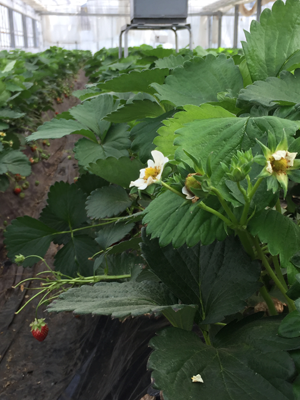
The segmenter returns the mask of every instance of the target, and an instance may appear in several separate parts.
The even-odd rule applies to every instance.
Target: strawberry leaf
[[[85,138],[80,139],[75,145],[75,157],[79,162],[80,166],[81,165],[87,168],[88,164],[96,162],[98,160],[103,160],[109,157],[119,158],[124,156],[128,156],[128,151],[126,150],[130,148],[131,143],[129,139],[129,135],[128,126],[125,124],[116,124],[112,125],[101,144],[96,143]]]
[[[86,222],[87,218],[85,207],[86,196],[76,185],[60,181],[51,186],[48,194],[47,205],[43,210],[40,216],[39,220],[57,231],[68,230],[80,227]]]
[[[221,399],[242,400],[264,400],[272,398],[279,400],[294,400],[292,381],[295,374],[295,366],[287,351],[300,347],[300,338],[292,339],[280,338],[277,333],[278,327],[281,319],[277,317],[258,319],[261,315],[249,317],[237,323],[233,322],[221,330],[210,347],[205,345],[196,333],[173,328],[167,328],[161,331],[149,342],[154,351],[149,358],[148,367],[153,370],[152,379],[155,383],[155,387],[162,390],[165,399],[180,400],[184,399],[199,400]],[[199,373],[204,383],[193,383],[191,378]]]
[[[177,304],[177,300],[167,289],[162,283],[144,281],[139,283],[131,281],[120,283],[115,282],[109,283],[103,282],[90,286],[83,286],[79,288],[70,289],[65,293],[61,294],[58,299],[49,306],[47,310],[51,312],[72,311],[76,314],[110,315],[115,318],[123,319],[130,315],[134,317],[146,314],[160,314],[165,309],[172,308],[176,310],[182,309],[186,305]]]
[[[216,57],[210,54],[205,58],[195,57],[189,61],[186,61],[181,68],[175,68],[166,79],[165,84],[152,83],[151,86],[156,90],[157,96],[161,101],[167,101],[176,106],[182,106],[188,104],[199,105],[211,101],[218,101],[217,93],[224,92],[230,90],[232,95],[236,97],[243,85],[243,79],[238,67],[234,63],[233,58],[228,58],[223,53]]]
[[[264,210],[257,214],[250,220],[249,227],[250,233],[254,236],[258,236],[261,241],[268,244],[268,248],[271,254],[274,256],[279,254],[282,265],[286,265],[292,256],[296,254],[299,250],[300,234],[300,228],[292,220],[273,210]]]
[[[39,127],[37,131],[28,137],[26,141],[31,141],[39,139],[51,139],[60,138],[70,134],[79,134],[88,138],[97,143],[96,135],[103,140],[111,124],[111,123],[103,120],[104,117],[118,107],[118,102],[115,102],[112,95],[105,94],[98,97],[81,105],[74,107],[69,110],[69,113],[76,121],[72,119],[64,119],[56,118],[51,121],[45,123]]]
[[[129,187],[130,182],[138,178],[140,169],[143,168],[143,164],[137,159],[132,160],[127,157],[122,157],[118,159],[116,158],[111,157],[104,159],[98,159],[96,162],[89,164],[88,169],[91,172],[114,184],[127,188]]]
[[[265,107],[271,107],[277,104],[280,105],[295,105],[299,103],[300,75],[300,69],[297,69],[294,74],[284,71],[280,73],[280,78],[272,77],[268,78],[264,81],[257,81],[252,85],[246,86],[248,88],[242,89],[238,97],[239,101],[249,102],[256,105],[261,105]]]
[[[25,257],[31,255],[37,255],[41,257],[44,257],[55,234],[55,230],[41,222],[28,216],[24,216],[16,219],[8,226],[5,235],[5,242],[8,252],[8,257],[13,260],[17,254],[21,254]],[[35,257],[26,259],[22,265],[25,267],[30,266],[39,261]]]
[[[0,153],[0,175],[10,172],[13,174],[21,174],[24,176],[29,176],[31,173],[31,167],[27,156],[18,150],[5,150]]]
[[[88,198],[86,204],[86,208],[88,216],[93,219],[98,219],[115,216],[119,214],[131,206],[132,202],[125,189],[119,186],[108,186],[95,190]]]
[[[251,75],[252,81],[264,80],[268,77],[274,76],[278,76],[282,70],[289,70],[289,67],[300,62],[299,44],[300,38],[300,27],[298,17],[300,10],[300,3],[296,0],[287,1],[285,5],[281,0],[275,2],[271,10],[267,8],[262,13],[260,17],[260,22],[253,20],[250,27],[250,33],[245,31],[246,42],[242,42],[243,48],[249,71]]]
[[[94,239],[86,235],[74,235],[69,242],[62,247],[58,252],[55,257],[55,269],[66,275],[74,277],[79,273],[84,276],[90,276],[94,274],[93,265],[93,261],[88,259],[99,250],[99,248]]]
[[[163,69],[155,68],[153,69],[140,71],[133,71],[127,74],[122,74],[117,77],[98,84],[97,87],[104,91],[108,92],[112,91],[117,92],[142,92],[151,94],[155,94],[155,89],[149,86],[154,82],[161,84],[164,82],[165,78],[169,73],[169,71],[167,68]]]
[[[157,137],[158,133],[157,132],[160,127],[163,126],[163,120],[172,117],[176,110],[172,110],[163,114],[156,118],[147,118],[143,120],[132,128],[130,135],[133,140],[131,147],[133,151],[139,155],[140,160],[144,163],[146,163],[148,159],[151,159],[151,151],[155,149],[155,145],[153,144],[153,140]],[[173,146],[173,140],[171,144]]]
[[[104,250],[108,247],[109,247],[115,243],[119,242],[122,239],[134,228],[135,224],[133,223],[128,224],[122,223],[114,223],[116,224],[112,224],[104,226],[98,230],[96,240],[102,250]]]
[[[200,243],[193,247],[183,246],[175,250],[171,245],[160,248],[158,240],[150,240],[143,231],[143,237],[142,252],[151,270],[171,291],[177,297],[185,304],[194,304],[198,305],[199,316],[205,324],[213,323],[222,321],[225,316],[236,313],[246,306],[245,301],[259,289],[260,268],[258,263],[251,261],[242,248],[238,240],[231,237],[222,242],[215,242],[208,246],[202,246]]]

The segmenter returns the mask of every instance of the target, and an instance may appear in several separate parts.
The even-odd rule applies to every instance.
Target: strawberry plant
[[[5,191],[9,185],[10,174],[21,173],[26,176],[30,175],[31,169],[27,158],[22,151],[25,147],[25,139],[23,135],[34,131],[42,122],[42,111],[53,110],[53,101],[56,96],[60,96],[66,87],[70,85],[76,73],[89,55],[89,52],[68,51],[53,47],[42,53],[34,54],[18,50],[8,52],[4,50],[0,52],[0,130],[6,132],[0,132],[0,191]],[[35,143],[31,148],[32,152],[40,151]],[[42,159],[47,159],[45,152]]]
[[[82,103],[41,126],[27,138],[28,142],[59,138],[71,134],[81,135],[74,148],[74,155],[79,164],[80,177],[74,184],[58,182],[50,188],[47,205],[38,219],[23,217],[12,221],[5,234],[8,253],[25,267],[33,265],[36,257],[43,258],[51,242],[61,245],[55,258],[53,271],[46,271],[52,276],[42,278],[41,304],[56,299],[48,307],[49,312],[73,311],[76,315],[90,313],[124,319],[141,315],[163,315],[171,324],[149,342],[153,350],[148,363],[155,386],[162,391],[166,400],[230,398],[236,400],[299,399],[300,303],[300,243],[299,210],[300,157],[298,93],[300,88],[300,53],[299,0],[277,0],[272,9],[262,12],[261,22],[253,21],[242,52],[223,51],[212,54],[199,48],[192,52],[184,50],[177,56],[173,51],[146,47],[132,49],[128,59],[117,61],[115,49],[99,51],[85,68],[93,83],[84,90],[76,93]]]

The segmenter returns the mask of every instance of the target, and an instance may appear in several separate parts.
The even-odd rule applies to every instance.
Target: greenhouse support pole
[[[220,15],[218,17],[218,45],[219,49],[221,47],[222,35],[222,13],[220,13]]]
[[[15,40],[14,31],[13,14],[13,10],[9,8],[8,9],[9,24],[10,36],[10,46],[11,48],[15,48]]]
[[[178,49],[178,37],[177,33],[176,28],[172,28],[170,29],[174,32],[175,36],[175,44],[176,52],[177,54],[179,50]]]
[[[261,12],[262,0],[257,0],[257,7],[256,20],[259,21],[260,19]]]
[[[211,48],[212,44],[212,17],[210,16],[208,16],[208,48]]]
[[[239,7],[237,4],[235,7],[234,24],[234,33],[233,44],[233,48],[237,48],[238,38],[238,27],[239,11]]]
[[[27,48],[28,48],[28,37],[27,30],[26,17],[23,13],[22,16],[22,23],[23,27],[24,43],[24,47]]]
[[[34,47],[37,48],[38,46],[37,31],[37,27],[36,20],[32,19],[33,29],[33,33]]]

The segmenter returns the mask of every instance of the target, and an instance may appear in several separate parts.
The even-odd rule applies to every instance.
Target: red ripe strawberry
[[[17,186],[18,187],[15,187],[13,191],[15,193],[13,194],[19,195],[21,193],[22,189],[21,188]]]
[[[15,180],[18,181],[22,179],[21,175],[19,174],[15,174]]]
[[[65,98],[68,98],[68,96],[65,92],[64,94]]]
[[[44,321],[46,320],[43,318],[41,319],[36,319],[30,324],[31,328],[31,331],[34,338],[41,342],[46,338],[49,330],[48,326]]]
[[[58,115],[60,113],[56,111],[55,114]]]
[[[30,147],[32,152],[35,152],[37,150],[37,146],[32,146]]]

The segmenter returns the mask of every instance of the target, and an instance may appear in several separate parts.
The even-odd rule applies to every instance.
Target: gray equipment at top
[[[188,0],[131,0],[131,23],[153,23],[160,24],[181,23],[185,23],[186,21],[188,9]]]

